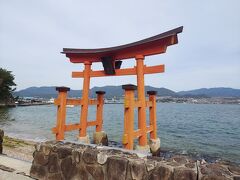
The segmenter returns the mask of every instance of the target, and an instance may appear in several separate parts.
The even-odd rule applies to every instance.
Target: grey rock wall
[[[213,164],[201,163],[198,161],[194,161],[184,156],[175,156],[169,159],[164,159],[159,157],[145,156],[141,156],[133,151],[128,151],[120,149],[116,149],[91,145],[81,144],[77,144],[66,142],[50,141],[36,145],[36,149],[33,155],[34,157],[30,173],[32,178],[56,180],[64,179],[71,180],[69,179],[92,180],[130,180],[134,179],[153,180],[198,180],[202,179],[206,180],[221,179],[236,179],[240,178],[240,168],[237,166],[231,166],[224,164]]]

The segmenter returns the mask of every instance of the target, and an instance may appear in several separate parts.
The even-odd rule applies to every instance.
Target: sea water
[[[157,103],[157,119],[158,135],[161,139],[161,148],[171,152],[191,155],[194,157],[228,160],[240,164],[240,105],[206,104],[191,104]],[[51,128],[55,126],[56,122],[56,107],[53,105],[45,105],[41,106],[34,106],[10,108],[0,108],[0,128],[5,130],[6,134],[10,136],[26,139],[38,141],[55,139],[55,135],[51,133]],[[107,133],[110,140],[118,142],[121,142],[124,124],[123,109],[123,104],[104,104],[104,118],[103,128]],[[71,108],[67,108],[67,123],[79,123],[80,115],[80,107],[78,106]],[[88,120],[91,121],[95,120],[96,110],[96,106],[90,106],[88,116]],[[75,131],[67,132],[65,138],[67,140],[77,140],[78,130]],[[89,127],[88,132],[91,138],[93,132],[95,131],[94,127]],[[137,129],[137,108],[135,114],[135,129]]]

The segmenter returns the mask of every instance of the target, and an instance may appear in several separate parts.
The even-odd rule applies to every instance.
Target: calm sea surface
[[[207,158],[214,158],[218,159],[229,160],[233,162],[240,163],[240,105],[190,104],[179,104],[157,103],[157,114],[158,134],[161,139],[161,147],[169,151],[185,154],[193,155],[194,157]],[[34,106],[0,109],[0,128],[4,129],[8,135],[20,138],[35,140],[42,140],[53,139],[55,138],[50,129],[55,126],[56,120],[56,107],[52,105],[45,105],[41,106]],[[123,131],[123,104],[106,104],[104,107],[104,129],[108,134],[109,140],[121,142],[121,139]],[[75,123],[79,122],[80,112],[79,106],[67,109],[67,123]],[[75,140],[78,132],[76,131],[66,133],[66,140]],[[91,106],[89,114],[89,120],[94,120],[95,116],[96,108]],[[89,128],[89,133],[91,137],[95,128]],[[137,112],[135,112],[135,118],[137,118]]]

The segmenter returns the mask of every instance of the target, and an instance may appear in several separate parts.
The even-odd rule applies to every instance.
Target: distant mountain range
[[[240,89],[227,88],[223,87],[219,87],[217,88],[204,88],[193,90],[185,91],[181,91],[177,93],[180,95],[196,95],[201,96],[201,95],[205,96],[203,95],[210,97],[240,97]]]
[[[223,87],[215,88],[203,88],[194,90],[175,92],[169,89],[165,88],[158,88],[150,86],[145,86],[146,91],[152,90],[157,91],[159,96],[168,96],[177,97],[181,96],[186,97],[240,97],[240,89],[227,88]],[[57,93],[55,89],[55,86],[44,86],[42,87],[31,87],[15,92],[15,96],[26,97],[38,97],[47,98],[56,97]],[[124,92],[121,86],[105,86],[103,87],[93,87],[90,91],[90,96],[92,97],[96,97],[95,91],[105,91],[106,93],[106,97],[122,96]],[[68,96],[71,97],[80,97],[82,94],[82,90],[70,90],[70,92],[68,92]]]

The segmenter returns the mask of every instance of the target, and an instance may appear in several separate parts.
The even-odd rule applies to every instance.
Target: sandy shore
[[[35,149],[35,147],[34,145],[38,142],[29,141],[16,138],[13,138],[8,136],[4,136],[3,143],[3,154],[6,154],[7,156],[16,158],[22,160],[32,162],[33,158],[33,153]]]

